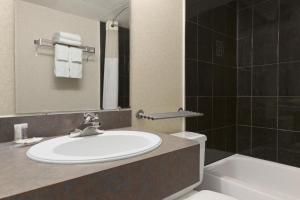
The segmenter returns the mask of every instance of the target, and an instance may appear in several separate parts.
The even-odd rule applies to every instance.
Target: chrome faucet
[[[72,138],[77,137],[83,137],[96,135],[101,134],[103,134],[103,131],[99,130],[99,129],[101,125],[99,121],[99,117],[98,114],[94,113],[84,113],[84,120],[78,128],[71,132],[69,136]]]

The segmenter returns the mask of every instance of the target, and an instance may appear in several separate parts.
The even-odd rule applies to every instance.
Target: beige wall
[[[15,113],[15,109],[14,86],[14,0],[1,0],[0,3],[0,115],[7,115]]]
[[[16,93],[16,113],[29,113],[52,112],[73,111],[96,110],[100,110],[100,66],[99,62],[100,58],[100,43],[99,22],[97,21],[58,11],[34,4],[18,0],[16,3],[16,16],[15,20],[16,26],[16,57],[15,61]],[[55,33],[60,31],[74,33],[81,35],[84,45],[96,47],[96,53],[89,62],[83,62],[83,79],[72,79],[56,78],[53,71],[54,67],[54,55],[53,49],[40,49],[38,55],[36,55],[36,49],[33,43],[34,39],[42,38],[51,39]]]
[[[137,120],[135,114],[139,109],[143,109],[147,113],[175,111],[179,108],[183,106],[183,76],[184,72],[183,68],[184,46],[184,0],[132,0],[131,3],[131,106],[133,110],[133,126],[141,129],[157,131],[168,133],[176,132],[182,130],[183,124],[183,119],[155,121]]]

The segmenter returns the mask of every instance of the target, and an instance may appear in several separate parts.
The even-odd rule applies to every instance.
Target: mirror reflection
[[[129,73],[130,69],[129,62],[130,53],[129,48],[129,0],[113,0],[109,1],[103,0],[66,0],[62,1],[56,0],[17,0],[16,5],[16,34],[15,43],[16,55],[15,59],[16,105],[16,112],[21,114],[28,113],[55,112],[97,110],[101,109],[108,110],[123,108],[129,108]]]

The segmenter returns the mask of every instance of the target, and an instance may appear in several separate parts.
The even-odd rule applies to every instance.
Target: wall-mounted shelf
[[[84,53],[93,54],[95,54],[95,49],[94,47],[84,46],[77,46],[68,44],[60,43],[56,43],[51,40],[40,38],[35,40],[34,39],[34,44],[38,47],[40,47],[53,48],[55,44],[59,44],[71,47],[74,47],[82,49]]]
[[[204,114],[203,113],[199,113],[190,111],[184,111],[181,107],[177,112],[173,112],[159,113],[149,114],[145,114],[143,110],[139,110],[136,115],[137,118],[140,119],[157,120],[167,119],[178,118],[184,118],[197,117],[204,116]]]

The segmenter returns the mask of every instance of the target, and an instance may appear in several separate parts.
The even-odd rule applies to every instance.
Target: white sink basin
[[[27,151],[27,156],[31,159],[38,161],[49,163],[74,164],[79,163],[90,163],[111,161],[128,158],[146,153],[158,147],[161,143],[161,138],[156,135],[150,133],[133,131],[105,131],[104,134],[94,136],[75,138],[71,138],[68,136],[58,137],[35,145]]]

